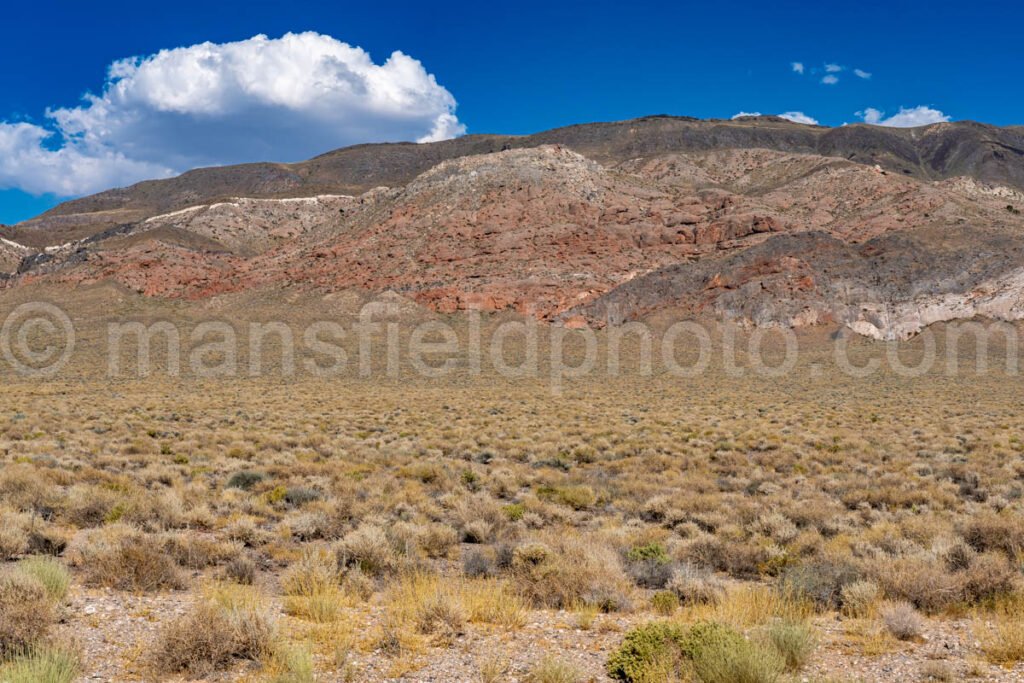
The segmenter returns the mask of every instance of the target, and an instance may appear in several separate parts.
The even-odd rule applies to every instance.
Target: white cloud
[[[844,67],[834,63],[829,63],[824,66],[826,73],[837,73],[843,71]]]
[[[805,70],[804,64],[801,62],[792,62],[791,66],[793,71],[798,74],[804,74]]]
[[[33,194],[53,193],[62,197],[128,184],[144,178],[165,177],[173,174],[174,170],[158,163],[133,160],[114,150],[104,149],[86,151],[74,144],[67,144],[53,151],[44,142],[55,135],[50,130],[28,123],[0,123],[0,189],[17,188]]]
[[[867,123],[874,125],[878,125],[884,115],[883,111],[869,107],[862,111],[856,112],[856,115],[860,117]]]
[[[817,125],[818,121],[802,112],[796,111],[789,111],[776,116],[798,123],[812,125]],[[733,120],[745,117],[751,117],[762,116],[761,112],[739,112],[731,117]]]
[[[818,121],[802,112],[796,111],[789,111],[778,115],[779,117],[798,123],[810,125],[817,125]]]
[[[294,161],[346,145],[362,142],[412,140],[423,142],[451,138],[465,131],[455,115],[456,101],[417,60],[397,51],[379,65],[363,49],[311,32],[270,39],[262,35],[234,43],[207,43],[162,51],[153,56],[115,61],[110,67],[102,94],[85,96],[82,106],[47,111],[47,127],[25,123],[0,123],[0,188],[16,187],[33,193],[52,192],[63,196],[87,193],[148,178],[166,176],[199,166],[261,160]]]
[[[900,107],[899,113],[886,118],[883,111],[873,108],[868,108],[856,113],[866,123],[874,125],[893,127],[914,127],[950,121],[951,117],[936,109],[923,105],[909,108]]]
[[[833,85],[839,82],[839,78],[834,75],[829,74],[825,76],[821,79],[821,84]]]
[[[854,74],[858,77],[862,79],[870,79],[872,75],[871,73],[858,68],[854,69]]]

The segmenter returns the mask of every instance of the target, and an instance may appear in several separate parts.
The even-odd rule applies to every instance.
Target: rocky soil
[[[342,666],[324,680],[421,683],[479,682],[481,667],[494,664],[504,670],[502,680],[512,683],[528,681],[530,669],[545,656],[554,653],[588,681],[607,681],[604,666],[609,655],[619,646],[625,631],[649,620],[647,615],[597,615],[592,622],[581,621],[580,615],[564,611],[537,611],[530,613],[523,627],[514,631],[473,627],[445,647],[432,647],[410,663],[412,671],[397,673],[389,659],[378,652],[349,652]],[[857,654],[851,643],[850,624],[833,617],[820,617],[814,621],[820,635],[820,646],[799,680],[834,680],[866,682],[929,680],[928,672],[946,671],[950,680],[1024,682],[1024,664],[1005,669],[986,663],[978,657],[978,646],[968,619],[929,619],[920,638],[891,645],[875,655]],[[75,587],[58,634],[78,644],[84,652],[80,680],[113,683],[151,680],[152,674],[145,659],[162,626],[186,612],[196,596],[182,591],[151,595]],[[384,616],[381,609],[372,607],[346,611],[346,617],[358,623],[361,630],[368,631],[380,625]],[[250,680],[254,664],[239,663],[230,671],[203,680]],[[281,611],[275,616],[287,626],[301,627],[302,623]],[[318,668],[333,668],[329,656],[316,656]]]

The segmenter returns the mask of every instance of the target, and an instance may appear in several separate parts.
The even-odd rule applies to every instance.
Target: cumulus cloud
[[[341,146],[364,142],[412,140],[426,142],[456,137],[465,131],[455,114],[456,100],[416,59],[397,51],[381,64],[375,63],[367,52],[325,35],[310,32],[273,39],[260,35],[244,41],[221,44],[207,43],[161,51],[149,57],[124,59],[111,64],[102,94],[86,96],[81,106],[48,110],[46,125],[0,122],[0,188],[18,188],[34,193],[52,192],[64,196],[82,194],[153,177],[164,177],[199,166],[261,160],[296,161]]]
[[[798,123],[810,125],[817,125],[819,121],[799,111],[789,111],[778,115],[779,117]]]
[[[826,73],[838,73],[844,70],[843,66],[833,63],[829,63],[824,66]]]
[[[839,78],[834,75],[830,74],[825,76],[821,80],[821,84],[833,85],[839,82]]]
[[[734,120],[747,117],[757,117],[762,116],[762,112],[749,112],[741,111],[730,118]]]
[[[793,71],[798,74],[802,75],[805,71],[805,65],[801,62],[792,62],[791,66]]]
[[[144,178],[165,177],[174,173],[173,169],[160,164],[130,159],[115,150],[101,149],[88,152],[73,144],[67,144],[54,150],[47,148],[47,141],[54,137],[54,133],[42,127],[28,123],[0,123],[0,189],[17,188],[33,194],[52,193],[65,196],[127,184]]]
[[[870,79],[872,75],[871,73],[861,69],[858,68],[854,69],[854,74],[858,77],[862,79]]]
[[[900,107],[898,113],[886,118],[884,112],[875,108],[868,108],[856,113],[866,123],[874,125],[893,127],[914,127],[950,121],[951,117],[936,109],[923,105],[910,108]]]

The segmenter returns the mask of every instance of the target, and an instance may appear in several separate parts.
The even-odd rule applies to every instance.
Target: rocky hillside
[[[1023,317],[1024,137],[1019,129],[959,123],[904,130],[859,126],[830,129],[769,118],[716,121],[655,117],[635,121],[577,126],[526,137],[473,136],[429,145],[371,145],[339,150],[301,164],[262,164],[196,171],[172,180],[149,182],[67,203],[29,222],[5,230],[0,257],[8,288],[41,281],[74,284],[113,281],[150,296],[198,299],[263,288],[295,288],[312,292],[395,292],[437,311],[512,309],[573,324],[618,322],[669,309],[688,315],[710,314],[753,325],[843,324],[877,338],[906,337],[934,321],[976,316]]]

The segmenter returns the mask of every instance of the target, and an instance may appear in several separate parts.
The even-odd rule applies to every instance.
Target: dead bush
[[[45,473],[31,464],[15,464],[4,467],[0,472],[0,499],[13,508],[25,512],[32,512],[48,518],[57,506],[60,499],[59,488],[49,481]]]
[[[29,539],[27,531],[18,523],[16,512],[9,516],[5,515],[4,524],[0,526],[0,562],[11,560],[27,552],[29,547]]]
[[[38,642],[45,634],[47,629],[54,620],[54,610],[45,588],[38,580],[17,571],[5,571],[0,576],[0,660],[26,651]]]
[[[971,516],[962,529],[962,534],[965,540],[976,550],[980,552],[989,551],[1003,551],[1011,560],[1024,550],[1024,517],[1008,511],[1002,513],[988,512]]]
[[[842,606],[842,594],[844,587],[858,580],[862,574],[853,563],[841,557],[824,557],[809,560],[800,564],[787,568],[781,577],[780,584],[783,591],[796,597],[810,599],[816,608],[823,611],[837,609]]]
[[[212,601],[202,600],[189,612],[170,623],[161,630],[153,646],[152,666],[160,674],[187,674],[193,677],[204,677],[229,667],[235,658],[257,661],[270,653],[274,636],[274,627],[268,616],[255,608],[238,606],[226,607]]]
[[[870,564],[872,577],[881,587],[887,598],[907,602],[924,612],[932,614],[937,613],[963,600],[964,594],[964,578],[962,574],[950,572],[937,558],[926,554],[895,558],[880,558]]]
[[[886,627],[892,635],[901,640],[912,640],[918,638],[923,630],[923,621],[921,617],[911,604],[904,602],[898,602],[885,607],[882,611],[882,618]]]
[[[180,566],[191,569],[201,569],[220,564],[237,555],[241,550],[240,545],[221,541],[209,535],[200,534],[193,532],[179,532],[163,535],[163,545],[166,551],[175,561]]]
[[[184,581],[173,559],[165,550],[164,544],[157,538],[124,525],[114,525],[109,527],[81,532],[73,541],[66,556],[70,564],[82,570],[84,583],[131,591],[150,591],[166,588],[183,588]]]
[[[99,527],[112,516],[112,512],[118,504],[118,496],[114,491],[99,486],[83,485],[76,485],[71,487],[63,504],[63,517],[70,523],[80,528]]]
[[[339,583],[338,569],[335,561],[327,550],[323,548],[306,548],[298,561],[290,566],[281,579],[282,589],[285,595],[292,596],[307,597],[315,595],[327,587],[337,587]]]
[[[339,566],[344,568],[357,567],[364,573],[373,576],[380,576],[394,571],[397,567],[398,562],[396,554],[389,542],[385,533],[380,527],[368,524],[364,524],[348,534],[337,545],[337,561]]]
[[[860,580],[844,585],[841,590],[841,604],[843,613],[850,617],[857,618],[868,617],[881,594],[880,588],[874,581]]]
[[[242,585],[252,585],[255,580],[257,569],[256,562],[250,557],[246,555],[238,555],[230,560],[224,567],[224,574],[230,580]]]
[[[666,588],[678,597],[679,601],[683,604],[716,604],[725,593],[724,583],[708,570],[684,562],[676,568],[668,582]]]
[[[1018,578],[1018,572],[1010,563],[1004,554],[993,552],[985,552],[972,559],[969,565],[963,572],[963,587],[964,597],[968,602],[977,603],[990,600],[1013,592],[1017,584]]]
[[[449,526],[441,523],[430,523],[418,529],[416,533],[416,542],[429,558],[442,558],[447,556],[453,547],[457,545],[459,540],[457,532]]]
[[[685,551],[686,558],[695,564],[724,572],[736,578],[750,579],[759,577],[762,569],[770,558],[768,550],[761,545],[744,540],[722,538],[708,535],[692,541]]]
[[[585,539],[577,535],[551,533],[517,547],[513,553],[511,571],[519,588],[526,597],[537,606],[563,609],[582,604],[596,607],[604,611],[620,611],[631,606],[628,596],[629,582],[623,570],[619,556],[614,549],[594,539]]]

